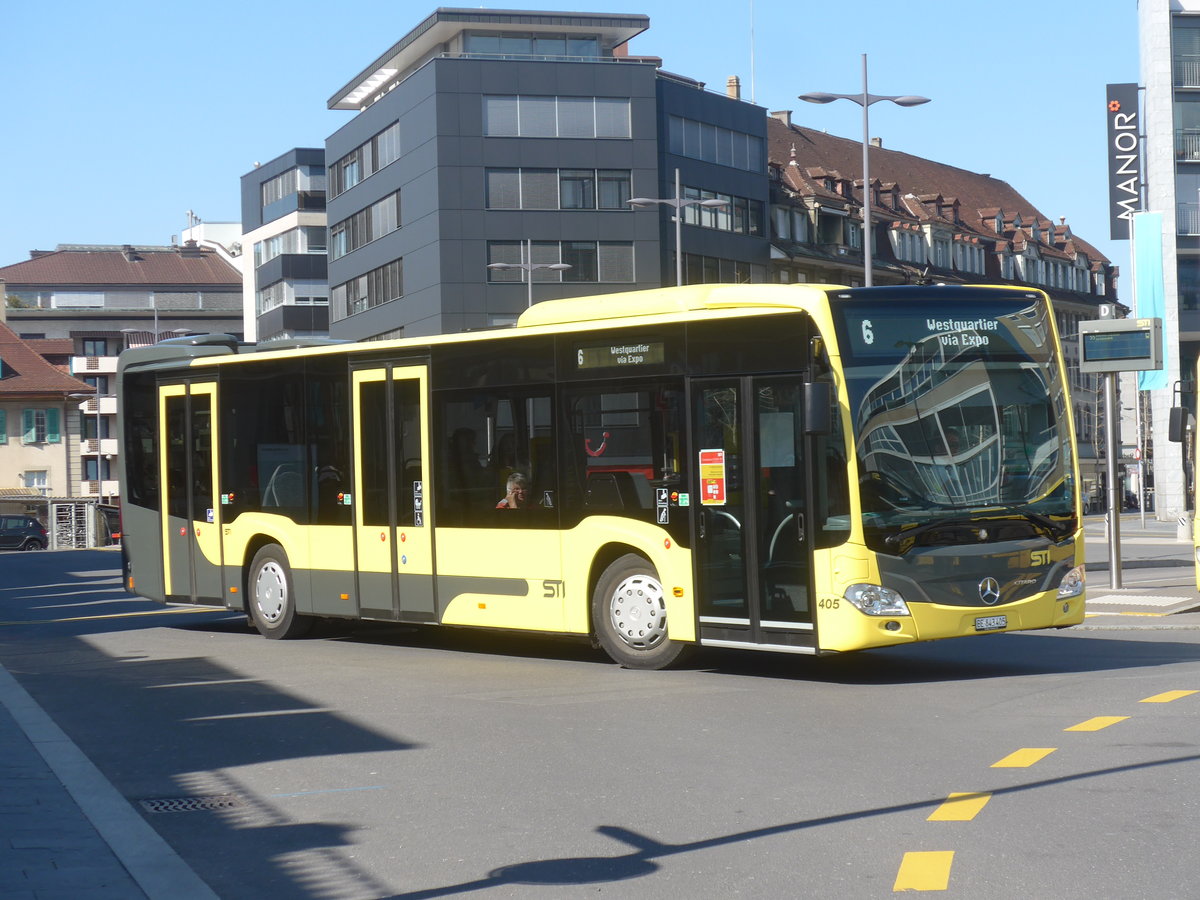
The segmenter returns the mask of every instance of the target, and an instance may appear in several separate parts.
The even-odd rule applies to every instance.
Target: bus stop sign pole
[[[1120,423],[1117,412],[1116,393],[1116,373],[1109,373],[1104,376],[1105,380],[1105,415],[1107,427],[1106,442],[1106,455],[1108,510],[1108,530],[1110,561],[1110,589],[1120,589],[1122,585],[1120,539],[1120,519],[1121,501],[1118,476],[1118,456],[1120,448]]]

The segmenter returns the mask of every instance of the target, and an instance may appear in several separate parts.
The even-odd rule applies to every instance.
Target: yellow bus
[[[660,669],[693,645],[822,654],[958,636],[1074,625],[1084,617],[1084,578],[1079,481],[1067,386],[1050,301],[1037,290],[960,286],[846,287],[766,284],[692,286],[542,302],[505,329],[366,343],[302,340],[242,346],[225,334],[182,337],[120,355],[123,522],[132,591],[160,601],[241,609],[267,638],[293,638],[324,617],[545,632],[589,638],[623,666]]]

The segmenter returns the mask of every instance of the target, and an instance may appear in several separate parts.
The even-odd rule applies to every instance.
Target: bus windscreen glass
[[[1049,525],[1074,515],[1073,453],[1066,415],[1067,401],[1054,357],[1047,307],[1039,300],[987,300],[952,304],[933,298],[920,303],[849,299],[834,305],[850,404],[867,536],[882,539],[916,523],[1011,516]]]

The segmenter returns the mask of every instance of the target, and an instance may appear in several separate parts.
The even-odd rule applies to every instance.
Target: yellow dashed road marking
[[[1103,716],[1099,717],[1095,717],[1067,728],[1063,731],[1093,732],[1101,730],[1129,718],[1128,716]]]
[[[927,821],[970,821],[980,812],[992,796],[990,792],[980,793],[951,793],[946,800],[928,817]]]
[[[917,851],[904,854],[893,888],[894,892],[907,891],[942,891],[947,889],[954,851]]]
[[[1010,754],[996,763],[992,764],[991,768],[1020,768],[1032,766],[1058,748],[1024,748]]]
[[[1139,701],[1143,703],[1167,703],[1198,692],[1194,690],[1177,690],[1163,693],[1152,696]]]

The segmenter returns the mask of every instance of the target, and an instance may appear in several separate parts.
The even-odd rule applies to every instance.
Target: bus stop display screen
[[[1152,350],[1150,330],[1142,330],[1119,332],[1092,332],[1083,334],[1083,359],[1089,362],[1113,360],[1150,359]]]
[[[1131,319],[1084,320],[1079,323],[1080,371],[1087,373],[1110,373],[1122,371],[1146,371],[1162,369],[1162,352],[1161,319],[1155,318]]]

